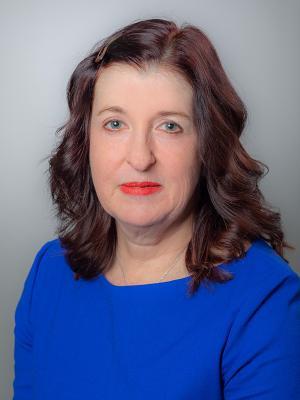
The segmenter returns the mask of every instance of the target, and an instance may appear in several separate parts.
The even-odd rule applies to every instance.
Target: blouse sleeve
[[[273,278],[267,280],[251,290],[251,295],[247,295],[246,299],[242,302],[229,332],[223,354],[222,365],[222,374],[224,386],[224,400],[295,400],[300,399],[300,277],[292,270],[287,277]]]
[[[14,344],[14,371],[13,392],[14,390],[13,400],[31,400],[34,398],[33,393],[33,339],[34,335],[32,317],[32,301],[41,260],[48,246],[49,242],[46,242],[41,248],[36,255],[23,286],[23,289],[15,310]]]

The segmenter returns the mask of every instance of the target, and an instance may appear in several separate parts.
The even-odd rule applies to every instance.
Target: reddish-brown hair
[[[266,165],[250,157],[239,140],[247,118],[246,108],[227,77],[215,49],[206,35],[194,25],[184,24],[179,28],[175,22],[163,19],[138,20],[117,31],[96,45],[74,70],[68,83],[67,94],[70,113],[69,120],[56,131],[62,134],[61,140],[50,156],[49,167],[49,183],[56,214],[60,221],[57,231],[68,261],[77,278],[91,279],[108,270],[114,259],[116,248],[116,231],[114,218],[107,214],[99,202],[92,182],[89,161],[89,128],[94,87],[99,71],[115,62],[128,64],[142,70],[153,63],[170,69],[182,75],[193,89],[193,117],[198,136],[201,171],[195,193],[193,233],[185,255],[186,267],[192,275],[190,293],[194,294],[201,282],[205,283],[210,281],[225,282],[232,278],[231,274],[216,265],[245,256],[244,240],[252,241],[258,238],[266,240],[284,260],[283,247],[294,248],[284,241],[280,213],[271,210],[258,187],[258,182],[263,176]]]

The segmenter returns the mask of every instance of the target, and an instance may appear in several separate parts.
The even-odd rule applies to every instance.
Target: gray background
[[[300,67],[299,46],[300,29],[299,25],[300,1],[248,0],[196,0],[180,2],[175,5],[173,0],[152,0],[147,2],[123,0],[97,1],[78,0],[42,1],[23,1],[11,0],[0,2],[1,49],[1,106],[0,165],[1,169],[0,226],[1,243],[0,314],[0,363],[0,399],[7,399],[12,397],[14,311],[26,277],[37,250],[48,240],[54,238],[55,220],[46,183],[47,162],[40,162],[49,153],[56,141],[54,132],[67,116],[67,106],[65,92],[67,81],[74,68],[96,42],[116,29],[137,19],[159,17],[172,19],[179,23],[188,22],[195,24],[206,32],[216,48],[228,76],[248,108],[249,119],[241,141],[249,153],[269,166],[270,172],[263,180],[260,186],[267,200],[281,212],[286,239],[297,248],[294,252],[286,251],[286,255],[295,270],[300,271],[299,214],[300,195],[299,166],[299,95],[300,91],[299,76]]]

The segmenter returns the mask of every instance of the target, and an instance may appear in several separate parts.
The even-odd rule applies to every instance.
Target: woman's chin
[[[153,216],[149,215],[149,211],[148,213],[139,212],[137,211],[131,215],[128,213],[124,216],[119,215],[115,217],[116,221],[120,223],[128,226],[137,227],[144,228],[142,227],[148,228],[155,225],[160,226],[166,217],[165,215],[159,215]]]

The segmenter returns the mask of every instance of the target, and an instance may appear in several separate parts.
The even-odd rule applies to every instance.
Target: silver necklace
[[[186,248],[185,246],[184,249],[180,251],[180,252],[176,257],[174,263],[172,263],[171,267],[165,272],[159,280],[158,282],[161,282],[165,277],[176,265],[179,258],[179,257]],[[123,275],[124,280],[126,284],[130,284],[129,283],[126,278],[123,267],[122,268],[122,264],[119,259],[117,255],[116,258],[118,262],[119,267],[120,266],[121,271]]]

